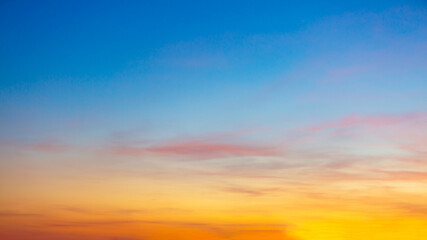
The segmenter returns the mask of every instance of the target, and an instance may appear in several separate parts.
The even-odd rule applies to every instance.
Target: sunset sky
[[[427,7],[426,1],[165,1],[38,1],[0,0],[0,240],[368,240],[420,240],[427,235]]]

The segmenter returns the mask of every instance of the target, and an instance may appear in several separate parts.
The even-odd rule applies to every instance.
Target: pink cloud
[[[409,113],[411,114],[395,115],[382,115],[364,116],[353,114],[355,115],[349,115],[344,117],[337,121],[333,121],[320,124],[307,128],[307,131],[314,132],[331,129],[336,129],[354,127],[381,127],[391,125],[399,124],[412,121],[418,119],[427,118],[427,113]]]
[[[427,152],[427,139],[415,139],[418,141],[412,143],[399,146],[399,148],[405,150],[413,152]]]
[[[3,145],[8,147],[12,149],[28,151],[46,152],[49,153],[58,153],[63,152],[71,148],[72,146],[65,144],[57,142],[49,141],[45,141],[33,143],[24,143],[12,141],[7,141],[3,142],[0,142],[0,145]]]
[[[212,143],[200,141],[195,141],[191,142],[185,142],[151,147],[146,150],[157,153],[161,154],[172,155],[186,155],[190,156],[211,157],[236,156],[273,156],[277,154],[272,150],[274,149],[263,147],[251,146],[223,143]]]
[[[223,143],[212,143],[201,141],[194,141],[192,142],[173,143],[156,145],[148,147],[136,147],[120,146],[112,148],[112,152],[117,155],[142,157],[143,156],[169,156],[173,155],[190,156],[207,158],[210,157],[244,156],[273,156],[278,154],[272,148],[264,147],[243,145]]]
[[[175,155],[206,158],[215,157],[240,156],[274,156],[278,155],[277,149],[270,147],[236,143],[238,138],[257,133],[264,132],[267,130],[250,129],[228,132],[211,133],[195,137],[178,138],[153,144],[146,142],[136,144],[134,143],[115,146],[109,151],[114,154],[128,156],[171,156]]]
[[[418,154],[414,156],[410,156],[398,158],[398,160],[404,162],[404,163],[408,163],[419,166],[427,166],[427,154]]]
[[[68,145],[51,142],[42,142],[30,146],[31,149],[34,150],[38,151],[55,153],[62,152],[68,149],[69,147]]]
[[[386,174],[388,179],[391,180],[427,180],[427,172],[415,171],[377,171],[375,172]]]

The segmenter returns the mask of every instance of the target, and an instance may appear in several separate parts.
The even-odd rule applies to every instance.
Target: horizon
[[[427,234],[427,10],[426,1],[305,1],[297,3],[286,1],[40,1],[2,0],[0,4],[0,173],[0,238],[6,240],[170,240],[223,240],[360,240],[418,240]]]

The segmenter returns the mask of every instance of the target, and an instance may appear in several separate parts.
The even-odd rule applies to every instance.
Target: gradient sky
[[[418,240],[427,235],[427,89],[427,3],[422,1],[276,1],[37,1],[1,0],[0,6],[0,238],[7,240],[84,240],[158,240],[219,239],[344,240],[360,239],[379,240]]]

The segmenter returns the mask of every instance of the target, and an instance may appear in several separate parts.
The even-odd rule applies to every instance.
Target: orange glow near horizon
[[[393,0],[273,1],[241,1],[75,0],[63,1],[41,0],[0,0],[0,240],[427,240],[427,0]]]
[[[4,239],[150,239],[156,240],[173,239],[324,239],[332,240],[339,239],[417,239],[426,234],[427,212],[425,207],[427,180],[422,174],[411,175],[406,172],[388,175],[383,173],[373,172],[357,173],[362,169],[345,167],[347,173],[342,169],[338,172],[335,165],[330,166],[331,170],[317,171],[313,168],[288,168],[269,170],[270,175],[254,174],[251,169],[218,173],[212,170],[201,171],[194,161],[181,163],[165,162],[176,166],[172,174],[169,166],[160,167],[156,173],[136,172],[125,169],[123,175],[117,171],[121,164],[117,162],[116,171],[110,172],[108,168],[91,168],[88,162],[84,168],[78,163],[72,163],[73,158],[63,159],[57,163],[58,158],[52,158],[51,162],[39,163],[30,153],[17,169],[10,165],[8,171],[1,170],[2,194],[0,205],[0,231]],[[61,154],[34,152],[43,155],[54,155],[61,158]],[[13,185],[5,184],[12,181]]]

